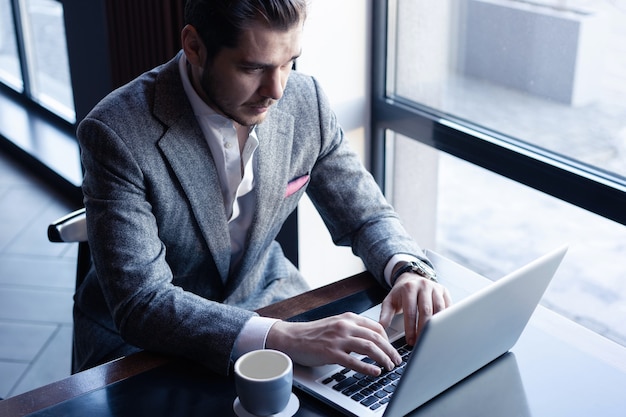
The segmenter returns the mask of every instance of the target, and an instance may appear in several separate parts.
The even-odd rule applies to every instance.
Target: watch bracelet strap
[[[398,278],[403,274],[410,271],[417,275],[430,280],[434,282],[438,282],[438,280],[433,276],[422,275],[415,272],[413,270],[412,262],[405,262],[405,264],[400,267],[390,278],[390,283],[391,287],[393,287]]]

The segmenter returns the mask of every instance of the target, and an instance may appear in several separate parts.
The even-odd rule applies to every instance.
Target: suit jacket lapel
[[[156,84],[154,114],[167,125],[168,129],[158,143],[160,148],[180,183],[183,191],[186,195],[219,271],[223,282],[228,278],[230,259],[230,238],[217,171],[211,153],[183,89],[178,70],[178,55],[161,73]]]

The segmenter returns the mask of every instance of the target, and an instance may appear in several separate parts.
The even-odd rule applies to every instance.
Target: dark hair
[[[185,7],[185,23],[193,26],[199,34],[207,50],[209,61],[224,47],[232,48],[237,46],[241,33],[254,22],[262,22],[274,29],[287,30],[306,18],[307,0],[187,0]]]

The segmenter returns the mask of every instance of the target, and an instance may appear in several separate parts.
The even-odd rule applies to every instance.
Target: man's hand
[[[389,293],[383,301],[379,321],[383,328],[387,328],[396,314],[404,313],[405,336],[408,344],[414,345],[427,320],[434,314],[445,309],[452,304],[450,296],[446,288],[439,284],[413,273],[408,272],[400,275]]]
[[[380,367],[363,362],[349,353],[354,352],[368,356],[378,364],[390,370],[401,363],[401,357],[389,342],[383,327],[379,323],[352,313],[345,313],[340,315],[304,323],[296,323],[281,321],[276,322],[269,331],[266,342],[266,348],[279,350],[285,352],[297,363],[308,366],[315,366],[336,363],[362,373],[376,376],[380,374]]]

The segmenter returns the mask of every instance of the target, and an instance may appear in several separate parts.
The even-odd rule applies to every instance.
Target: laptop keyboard
[[[394,391],[407,363],[412,347],[406,344],[406,339],[403,337],[392,343],[392,344],[400,354],[403,360],[401,364],[397,366],[391,371],[382,370],[381,374],[377,377],[369,376],[344,368],[321,381],[322,384],[326,385],[368,408],[375,410],[389,402]],[[362,361],[372,364],[376,362],[365,356]]]

